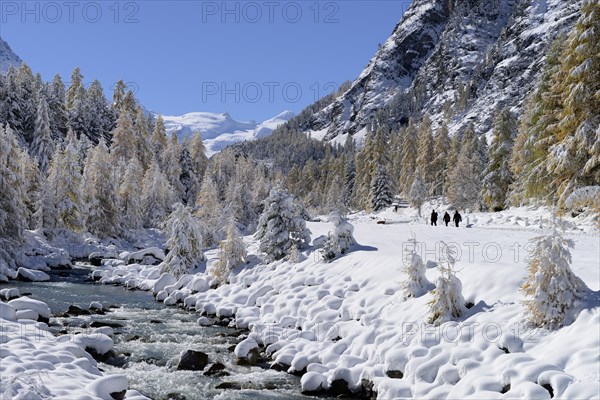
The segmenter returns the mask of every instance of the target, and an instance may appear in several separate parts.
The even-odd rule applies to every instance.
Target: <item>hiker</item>
[[[431,225],[433,226],[437,226],[437,222],[438,216],[437,212],[434,210],[432,210],[431,217]]]
[[[456,227],[459,227],[459,223],[462,221],[462,217],[456,209],[453,217],[453,221],[455,222]]]
[[[394,204],[394,212],[397,213],[398,211],[398,204],[396,204],[398,203]]]
[[[448,224],[451,220],[451,218],[447,211],[446,211],[443,217],[443,221],[444,221],[446,226],[448,226]]]

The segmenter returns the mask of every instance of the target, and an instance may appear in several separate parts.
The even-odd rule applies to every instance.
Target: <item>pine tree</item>
[[[532,239],[533,249],[529,263],[529,274],[522,286],[521,290],[526,297],[524,304],[526,317],[534,326],[552,329],[558,329],[563,325],[569,311],[575,306],[575,302],[588,290],[585,284],[570,270],[571,254],[569,249],[574,247],[573,241],[565,239],[556,232],[551,235],[539,237]]]
[[[136,157],[132,157],[127,165],[123,179],[119,188],[120,222],[122,228],[127,231],[135,231],[141,229],[143,225],[143,216],[141,190],[143,186],[142,182],[144,174],[142,166]]]
[[[478,148],[479,141],[476,138],[473,125],[469,125],[464,134],[459,155],[457,160],[448,179],[447,198],[454,208],[461,209],[479,209],[481,202],[481,180],[482,170],[481,157]]]
[[[189,149],[190,147],[190,141],[189,137],[186,137],[180,147],[179,165],[181,170],[179,180],[182,187],[182,199],[184,204],[194,205],[197,197],[196,188],[198,186],[196,173]]]
[[[356,181],[356,174],[354,154],[350,154],[347,159],[344,170],[344,180],[342,196],[341,201],[346,208],[350,208],[354,206],[355,191]]]
[[[341,255],[345,254],[350,248],[356,244],[356,241],[353,236],[354,228],[346,219],[341,216],[339,212],[335,211],[329,214],[329,220],[334,226],[334,231],[329,233],[327,238],[321,251],[322,258],[328,262]]]
[[[172,206],[175,202],[175,196],[168,180],[165,175],[161,172],[157,163],[153,162],[144,175],[142,186],[142,199],[141,197],[144,227],[152,228],[160,225],[170,213]]]
[[[141,107],[138,107],[136,115],[134,127],[135,127],[135,139],[137,150],[137,157],[144,171],[149,167],[153,157],[153,152],[150,140],[150,132],[147,120]]]
[[[57,137],[63,137],[67,134],[68,116],[65,106],[65,87],[60,75],[56,74],[53,79],[47,99],[48,102],[51,132]]]
[[[22,63],[19,67],[17,71],[16,81],[19,92],[18,98],[19,104],[19,109],[21,113],[21,123],[19,132],[27,143],[31,143],[35,124],[37,105],[37,93],[35,79],[30,68],[26,63]]]
[[[112,114],[108,107],[107,100],[104,94],[103,88],[98,80],[94,80],[87,91],[86,96],[87,107],[89,113],[88,136],[92,138],[97,138],[104,137],[108,140],[108,134],[114,127],[114,122]]]
[[[24,191],[27,195],[25,202],[27,209],[26,216],[28,229],[32,229],[33,230],[41,227],[41,220],[39,212],[39,207],[41,199],[41,194],[43,179],[39,169],[37,160],[30,157],[27,151],[22,150],[21,160],[24,182]]]
[[[390,206],[393,201],[393,194],[391,186],[391,181],[384,166],[379,165],[376,170],[376,173],[371,183],[370,197],[371,209],[376,212],[384,209]]]
[[[246,262],[247,255],[244,242],[237,228],[237,224],[233,218],[231,218],[227,228],[227,236],[225,240],[221,241],[220,246],[219,259],[212,269],[212,273],[220,284],[225,284],[229,281],[228,277],[234,268]]]
[[[440,275],[436,281],[432,299],[429,303],[429,315],[428,322],[437,326],[443,323],[462,316],[466,310],[465,301],[462,295],[462,282],[456,277],[455,264],[456,261],[454,252],[442,241],[443,252],[439,262]]]
[[[416,162],[416,167],[420,172],[423,183],[426,189],[427,193],[432,193],[436,176],[436,172],[433,168],[434,166],[433,162],[434,158],[434,143],[433,134],[431,126],[431,121],[428,115],[426,115],[421,122],[419,127],[418,146],[418,150]]]
[[[91,150],[85,162],[82,187],[83,197],[86,207],[86,218],[85,225],[89,232],[103,238],[112,238],[117,237],[120,231],[119,220],[118,178],[116,173],[116,169],[109,155],[105,142],[102,138],[98,145]]]
[[[52,139],[52,134],[50,127],[47,102],[43,96],[41,96],[38,105],[37,116],[35,124],[35,128],[33,136],[33,140],[30,146],[30,153],[37,161],[41,173],[45,176],[54,152],[54,143]]]
[[[507,207],[507,196],[509,188],[512,183],[513,179],[510,167],[510,157],[512,153],[513,145],[517,130],[517,120],[509,109],[505,108],[497,115],[494,126],[493,132],[494,136],[490,150],[490,161],[484,173],[483,188],[483,200],[486,207],[495,211],[500,211]]]
[[[426,269],[422,259],[418,252],[418,243],[414,235],[409,241],[405,251],[402,271],[407,275],[407,279],[402,284],[401,290],[405,299],[419,297],[426,293],[432,284],[427,279],[425,275]]]
[[[122,81],[124,80],[119,80],[115,85],[113,92],[113,96],[111,105],[112,109],[116,111],[117,112],[121,109],[125,95],[126,84]]]
[[[79,67],[75,67],[71,75],[69,87],[66,92],[66,96],[65,100],[66,110],[71,111],[75,106],[76,97],[79,95],[83,87],[83,77]]]
[[[189,209],[184,206],[180,203],[175,203],[173,211],[165,224],[169,238],[166,246],[169,250],[167,256],[161,265],[162,272],[169,272],[178,277],[192,271],[200,266],[207,259],[202,251],[202,241],[203,243],[201,228],[198,221],[194,218]]]
[[[450,139],[448,135],[448,126],[444,123],[438,130],[435,137],[434,150],[434,156],[431,169],[435,176],[432,189],[432,194],[440,196],[446,192],[446,180],[448,165],[448,160],[450,149]]]
[[[271,190],[269,197],[263,201],[264,210],[259,219],[258,228],[255,238],[260,241],[259,250],[266,255],[266,261],[273,261],[278,260],[289,254],[292,247],[295,243],[300,248],[305,247],[310,241],[310,231],[306,228],[306,224],[303,218],[301,217],[292,197],[280,186]]]
[[[180,179],[182,174],[182,171],[180,163],[181,149],[177,135],[173,134],[170,139],[166,148],[162,154],[162,162],[163,170],[172,187],[174,192],[178,199],[182,199],[185,191]]]
[[[427,190],[423,181],[419,170],[417,170],[414,180],[408,195],[408,199],[412,207],[416,208],[418,212],[418,216],[421,217],[421,208],[427,197]]]

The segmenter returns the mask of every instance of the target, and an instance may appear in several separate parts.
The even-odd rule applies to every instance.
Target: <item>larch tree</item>
[[[142,198],[141,198],[144,227],[152,228],[158,227],[170,213],[173,204],[177,201],[168,180],[161,170],[157,163],[153,162],[145,173],[142,183]]]
[[[163,171],[170,183],[172,188],[178,199],[182,199],[184,194],[185,190],[181,182],[182,169],[180,164],[181,148],[177,135],[173,134],[170,139],[167,146],[162,153],[162,161]]]
[[[110,153],[115,164],[123,160],[127,161],[134,157],[137,155],[139,143],[136,139],[136,135],[131,116],[126,112],[120,112],[115,129],[112,132],[112,140],[110,148]]]
[[[408,199],[411,206],[417,209],[419,218],[421,216],[421,209],[423,205],[427,198],[428,192],[426,187],[421,177],[420,170],[417,170],[413,183],[408,194]]]
[[[54,143],[50,126],[47,102],[43,96],[40,96],[35,124],[35,128],[33,136],[33,140],[30,146],[30,154],[37,162],[41,173],[45,176],[54,152]]]
[[[439,196],[445,193],[446,186],[445,188],[448,164],[448,155],[450,151],[450,140],[446,123],[445,123],[437,130],[434,141],[434,154],[432,162],[431,169],[433,171],[434,177],[431,194]]]
[[[210,174],[206,172],[202,184],[196,203],[197,207],[196,216],[206,225],[207,229],[204,239],[206,246],[211,246],[217,244],[223,237],[223,232],[224,219],[223,210],[221,206],[217,188]]]
[[[143,214],[141,190],[143,186],[142,182],[144,175],[143,169],[141,164],[136,157],[132,157],[126,167],[122,182],[119,187],[120,224],[125,231],[135,231],[143,228]]]
[[[487,208],[496,211],[504,210],[508,205],[507,197],[510,185],[512,184],[513,178],[510,168],[510,158],[512,153],[513,145],[517,132],[517,121],[513,113],[507,107],[498,113],[495,120],[493,131],[493,137],[490,149],[490,160],[484,173],[483,186],[483,201]]]
[[[120,231],[119,216],[118,177],[104,140],[101,139],[98,145],[91,150],[85,162],[82,187],[83,197],[86,207],[86,214],[85,226],[89,232],[103,238],[112,238],[117,237]]]
[[[27,197],[23,167],[21,162],[22,154],[15,135],[11,128],[7,125],[6,130],[0,123],[0,235],[0,239],[4,239],[18,245],[22,240],[22,234],[27,222],[27,207],[26,205]]]
[[[416,169],[416,159],[418,150],[417,143],[418,130],[413,120],[411,120],[405,132],[404,139],[402,143],[402,152],[403,156],[401,164],[400,179],[401,184],[399,189],[402,194],[408,195],[414,179],[414,173]]]
[[[202,249],[202,233],[200,225],[196,218],[192,215],[191,211],[180,203],[176,203],[173,210],[165,224],[165,230],[169,237],[166,246],[169,251],[165,259],[161,265],[161,271],[171,273],[177,277],[181,276],[192,271],[200,266],[206,259]]]
[[[219,248],[219,256],[218,260],[213,267],[211,271],[212,274],[220,284],[224,284],[228,283],[230,274],[234,268],[246,262],[247,255],[245,245],[243,239],[240,234],[235,219],[230,218],[227,228],[227,235],[225,240],[221,241]]]
[[[160,156],[168,144],[168,140],[164,123],[164,121],[161,114],[156,119],[154,128],[151,135],[151,143],[153,152],[155,156],[160,158]]]
[[[420,171],[422,181],[425,186],[427,193],[433,193],[434,182],[436,178],[436,173],[433,162],[434,158],[434,140],[430,117],[426,115],[419,126],[417,155],[416,164],[417,169]]]

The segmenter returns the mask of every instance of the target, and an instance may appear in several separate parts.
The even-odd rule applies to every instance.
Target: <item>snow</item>
[[[103,375],[92,356],[85,351],[86,346],[101,354],[112,349],[113,342],[107,334],[112,332],[102,327],[85,334],[55,336],[49,332],[46,324],[33,321],[38,315],[50,317],[50,308],[43,302],[25,297],[21,297],[6,303],[0,301],[0,392],[2,398],[29,399],[63,398],[73,400],[109,400],[113,398],[111,394],[125,391],[125,398],[132,400],[148,399],[135,390],[127,390],[128,382],[127,377],[120,375]]]
[[[290,111],[285,111],[261,123],[253,121],[247,122],[236,121],[227,113],[218,114],[205,112],[194,112],[179,116],[163,116],[167,132],[171,134],[176,134],[182,139],[196,132],[200,132],[207,151],[207,156],[209,157],[230,145],[240,142],[254,140],[258,138],[270,135],[277,127],[290,120],[295,115]]]
[[[22,61],[18,55],[14,53],[6,41],[4,41],[0,36],[0,73],[6,73],[10,66],[17,68],[21,65]]]
[[[17,270],[17,275],[26,280],[34,282],[41,282],[50,280],[50,276],[42,271],[38,271],[22,267]]]

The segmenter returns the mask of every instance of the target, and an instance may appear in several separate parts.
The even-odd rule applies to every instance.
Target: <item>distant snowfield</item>
[[[227,113],[218,114],[203,112],[196,112],[190,113],[180,116],[163,116],[167,132],[171,134],[176,134],[182,139],[187,136],[191,135],[195,132],[201,132],[207,151],[207,156],[211,156],[228,146],[240,142],[254,140],[258,138],[270,135],[274,129],[291,119],[295,115],[290,111],[284,111],[276,116],[261,123],[255,121],[245,122],[236,121]]]
[[[600,397],[600,331],[600,312],[598,294],[600,287],[600,238],[591,221],[579,220],[580,226],[568,225],[566,236],[575,240],[572,269],[593,291],[578,306],[571,324],[555,332],[526,328],[522,315],[520,286],[527,272],[526,258],[529,240],[550,228],[549,214],[543,210],[514,209],[503,213],[481,213],[462,216],[472,227],[431,227],[423,220],[415,221],[413,210],[402,210],[397,214],[389,210],[378,215],[358,214],[350,216],[359,245],[350,253],[328,264],[321,262],[317,252],[304,252],[305,261],[292,265],[283,261],[265,265],[255,262],[234,273],[231,284],[208,290],[211,277],[203,272],[176,279],[168,274],[160,274],[157,267],[113,261],[93,273],[105,283],[118,283],[153,291],[159,300],[171,305],[179,301],[189,308],[220,316],[235,316],[236,326],[251,328],[250,338],[239,345],[236,354],[242,355],[258,345],[264,346],[273,359],[293,372],[306,371],[302,379],[303,389],[309,391],[325,390],[342,378],[352,390],[372,381],[379,399],[426,398],[458,399],[507,398],[536,399],[591,399]],[[405,301],[399,291],[404,276],[401,272],[403,247],[414,232],[421,245],[421,255],[428,264],[427,277],[433,283],[439,274],[436,265],[441,240],[456,248],[460,255],[457,265],[465,299],[472,305],[465,316],[437,327],[425,324],[431,293]],[[328,222],[308,223],[313,239],[333,229]],[[258,245],[252,237],[246,237],[250,254],[256,254]],[[209,270],[219,254],[215,249],[207,252]],[[376,224],[384,218],[387,224]]]

